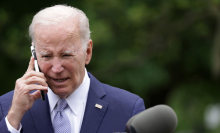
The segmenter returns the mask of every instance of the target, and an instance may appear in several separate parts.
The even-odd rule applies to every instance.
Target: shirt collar
[[[88,75],[86,68],[85,70],[85,74],[82,84],[70,95],[66,98],[66,100],[70,108],[76,116],[78,114],[81,107],[83,106],[83,101],[84,103],[87,99],[87,97],[89,89],[90,83],[90,79]],[[50,110],[51,114],[54,109],[57,103],[60,98],[58,95],[54,94],[52,90],[49,87],[48,92],[48,96],[50,108]]]

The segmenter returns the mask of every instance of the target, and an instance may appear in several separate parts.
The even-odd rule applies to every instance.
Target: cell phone
[[[34,60],[34,65],[35,71],[40,72],[41,72],[41,71],[38,64],[37,59],[36,52],[35,51],[35,47],[33,46],[31,46],[31,50],[32,56],[33,56],[35,61]],[[43,92],[43,90],[39,91],[41,92],[41,99],[44,100],[45,100],[44,90]]]

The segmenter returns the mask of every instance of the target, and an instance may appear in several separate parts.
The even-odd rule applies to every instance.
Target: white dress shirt
[[[70,121],[71,127],[71,133],[79,133],[81,128],[82,123],[86,105],[87,99],[90,83],[90,79],[88,76],[87,70],[85,68],[85,75],[82,83],[71,95],[66,98],[67,104],[68,102],[69,108],[64,109],[64,112],[68,117]],[[52,124],[56,112],[55,111],[56,106],[58,101],[60,98],[56,94],[55,95],[51,89],[48,89],[48,97],[50,109],[51,118]],[[8,128],[8,130],[12,133],[20,133],[21,127],[22,129],[21,123],[19,129],[19,130],[14,129],[10,124],[8,121],[7,117],[6,115],[5,121],[6,119],[6,124]]]

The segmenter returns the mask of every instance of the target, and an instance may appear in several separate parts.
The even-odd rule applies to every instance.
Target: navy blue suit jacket
[[[138,96],[124,90],[107,85],[100,82],[88,72],[90,79],[90,85],[86,107],[80,133],[107,133],[120,132],[124,131],[127,121],[134,115],[144,110],[145,110],[143,99]],[[27,133],[53,133],[53,129],[51,121],[49,109],[48,97],[46,96],[45,102],[40,99],[36,100],[32,108],[26,112],[21,121],[22,127],[22,132]],[[0,97],[0,133],[9,133],[6,125],[5,118],[11,105],[12,100],[13,96],[13,91],[12,91]],[[102,105],[102,109],[96,108],[95,105],[96,104]]]

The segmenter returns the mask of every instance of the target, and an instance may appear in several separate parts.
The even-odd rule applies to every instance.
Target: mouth
[[[56,82],[60,83],[64,82],[69,78],[57,79],[52,78],[52,80],[54,80]]]

